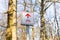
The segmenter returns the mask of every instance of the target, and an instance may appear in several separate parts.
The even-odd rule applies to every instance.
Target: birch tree
[[[8,7],[8,13],[7,11],[8,14],[7,23],[6,36],[6,40],[17,40],[16,37],[17,39],[16,34],[16,0],[9,0]]]

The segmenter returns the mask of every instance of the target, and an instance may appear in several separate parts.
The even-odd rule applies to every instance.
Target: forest
[[[0,0],[0,40],[60,40],[60,0]]]

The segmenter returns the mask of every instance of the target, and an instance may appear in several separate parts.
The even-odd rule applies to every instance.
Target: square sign
[[[22,20],[21,18],[21,23],[22,25],[26,25],[33,26],[34,24],[34,17],[33,13],[23,12],[21,14]]]

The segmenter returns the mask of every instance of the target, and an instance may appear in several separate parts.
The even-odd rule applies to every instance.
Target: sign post
[[[29,34],[29,25],[26,25],[26,30],[27,32],[25,33]]]
[[[34,24],[34,14],[32,13],[26,12],[22,12],[21,15],[21,19],[22,17],[21,21],[21,25],[22,25],[26,26],[26,30],[27,36],[28,37],[27,40],[29,40],[30,39],[29,30],[30,27],[28,26],[33,26]]]

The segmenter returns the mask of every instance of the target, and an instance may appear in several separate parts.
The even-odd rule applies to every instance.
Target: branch
[[[44,9],[45,12],[53,3],[52,2],[49,6]]]

